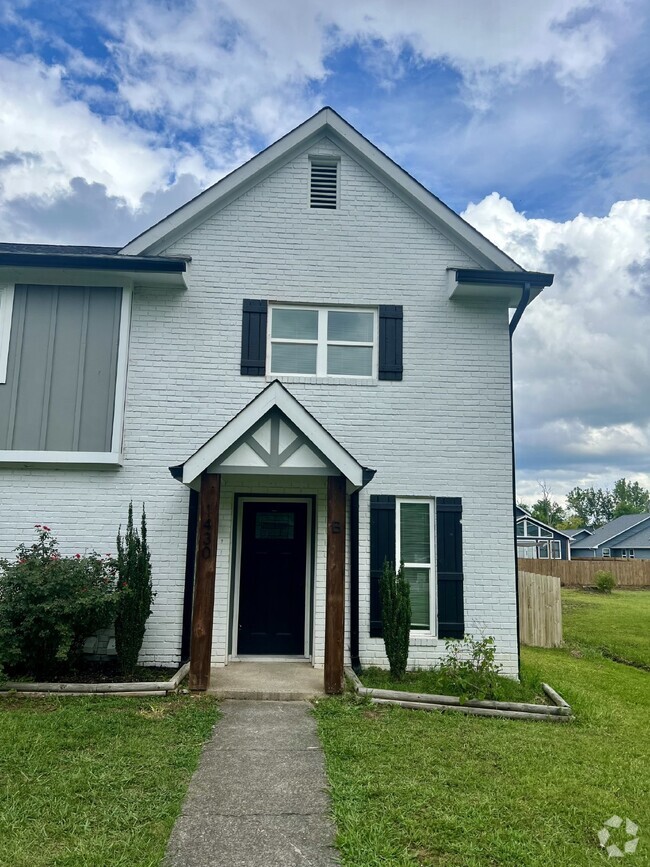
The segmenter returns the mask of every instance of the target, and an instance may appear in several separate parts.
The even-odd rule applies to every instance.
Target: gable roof
[[[316,141],[326,135],[345,152],[363,165],[376,177],[483,266],[506,271],[524,272],[519,265],[423,186],[354,128],[330,107],[325,107],[310,118],[225,177],[128,243],[120,252],[127,255],[139,255],[159,252],[241,194]]]
[[[558,534],[568,539],[571,539],[567,531],[562,531],[537,519],[524,509],[519,506],[516,506],[517,520],[517,524],[521,520],[525,519],[556,534]]]
[[[635,548],[645,548],[650,549],[650,521],[640,523],[638,530],[611,547],[618,547],[634,549]]]
[[[172,476],[188,486],[195,486],[202,472],[223,458],[226,453],[251,431],[275,409],[279,410],[334,468],[348,479],[349,490],[358,490],[371,480],[375,471],[362,466],[278,380],[274,380],[181,465],[170,467]],[[281,476],[284,471],[280,468],[276,472]]]
[[[623,533],[631,529],[637,525],[650,520],[650,513],[640,513],[642,514],[623,515],[616,518],[594,531],[592,535],[586,538],[572,543],[572,550],[579,549],[588,549],[597,548],[610,542]]]
[[[567,536],[572,540],[576,540],[576,537],[581,534],[585,534],[591,536],[594,532],[585,527],[582,528],[570,529],[565,531]]]

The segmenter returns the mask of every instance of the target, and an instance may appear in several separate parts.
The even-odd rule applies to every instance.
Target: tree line
[[[577,529],[584,527],[595,529],[622,515],[650,512],[650,491],[637,483],[621,478],[614,485],[612,489],[574,487],[566,496],[568,509],[564,509],[553,497],[545,483],[540,484],[542,495],[531,508],[522,503],[518,504],[535,518],[560,530]]]

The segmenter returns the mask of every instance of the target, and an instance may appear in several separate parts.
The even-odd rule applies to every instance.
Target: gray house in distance
[[[571,560],[571,548],[569,531],[561,531],[534,518],[519,506],[515,506],[516,526],[517,554],[518,558],[533,559],[554,559]]]
[[[596,530],[592,534],[571,543],[571,554],[573,558],[650,559],[650,513],[622,515]]]

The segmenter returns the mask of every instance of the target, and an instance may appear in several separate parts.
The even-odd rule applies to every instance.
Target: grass
[[[565,642],[578,650],[591,649],[629,664],[650,670],[650,590],[631,591],[621,590],[608,594],[564,589],[562,593],[563,611],[563,630]]]
[[[549,863],[581,867],[609,863],[596,837],[605,820],[616,813],[639,824],[639,845],[629,863],[650,866],[650,672],[611,660],[612,655],[638,666],[650,663],[650,592],[621,591],[605,596],[579,591],[562,591],[567,646],[557,650],[522,648],[524,683],[533,684],[541,678],[556,688],[573,707],[577,719],[567,724],[477,718],[376,707],[349,697],[318,702],[315,712],[325,753],[343,867],[405,867],[443,865],[447,867],[545,867]],[[411,674],[410,686],[418,691],[435,685],[426,671]],[[373,671],[363,676],[367,685],[388,686],[389,676]],[[613,831],[613,841],[623,848],[625,835]]]
[[[365,687],[442,695],[458,695],[459,692],[454,683],[444,672],[438,669],[420,670],[406,672],[404,679],[400,681],[394,679],[387,670],[374,667],[364,669],[361,679]],[[481,695],[477,697],[503,701],[549,703],[541,687],[541,678],[537,669],[532,666],[523,666],[521,683],[505,677],[496,677],[492,688],[486,696]]]
[[[149,867],[159,864],[191,775],[197,765],[200,749],[218,716],[217,706],[212,699],[177,696],[163,698],[73,697],[27,698],[9,694],[0,697],[0,866],[5,867],[94,867],[98,865]]]

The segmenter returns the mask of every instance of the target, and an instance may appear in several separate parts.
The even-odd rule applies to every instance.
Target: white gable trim
[[[221,458],[223,454],[249,432],[272,409],[277,407],[331,463],[349,482],[354,490],[363,487],[363,468],[344,447],[337,442],[278,380],[273,382],[188,459],[182,466],[182,482],[187,485],[192,485],[202,473]],[[284,470],[280,468],[276,471],[282,476]]]
[[[195,225],[205,220],[213,212],[226,204],[325,133],[350,156],[363,164],[365,168],[483,265],[509,271],[521,271],[521,267],[411,176],[330,108],[326,107],[259,154],[130,242],[121,250],[121,254],[137,255],[145,253],[157,253]]]

